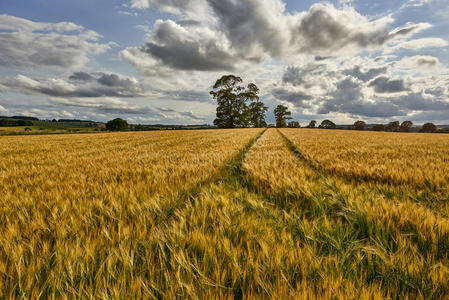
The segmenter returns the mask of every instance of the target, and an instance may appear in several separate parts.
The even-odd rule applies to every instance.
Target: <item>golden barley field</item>
[[[308,129],[273,129],[215,130],[139,132],[0,137],[0,299],[353,299],[448,299],[449,293],[449,136],[436,134],[386,133]]]

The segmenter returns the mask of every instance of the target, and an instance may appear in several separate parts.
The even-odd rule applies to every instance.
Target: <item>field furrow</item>
[[[306,161],[316,170],[349,183],[357,183],[369,189],[381,192],[384,196],[395,202],[411,201],[430,208],[447,218],[449,214],[449,139],[444,135],[431,136],[419,134],[408,134],[376,133],[337,131],[331,135],[328,131],[281,129],[282,133],[287,136],[300,151]]]
[[[296,143],[300,143],[303,154],[322,167],[326,171],[349,178],[355,181],[371,180],[375,182],[409,186],[422,189],[443,190],[449,182],[449,140],[446,135],[425,135],[417,133],[395,134],[382,132],[344,131],[336,130],[332,131],[303,129],[301,130],[289,129],[280,130]]]

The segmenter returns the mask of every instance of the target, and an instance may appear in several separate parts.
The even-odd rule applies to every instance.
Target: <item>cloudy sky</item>
[[[268,121],[273,122],[272,111],[277,104],[287,105],[292,110],[294,118],[304,125],[310,120],[330,119],[340,123],[351,123],[359,119],[369,122],[387,122],[393,120],[411,120],[418,124],[429,121],[441,124],[449,124],[449,0],[372,1],[352,0],[327,1],[284,0],[0,0],[0,115],[29,115],[41,118],[72,118],[104,121],[116,117],[123,117],[134,123],[191,124],[212,123],[215,113],[215,105],[208,92],[217,78],[225,74],[234,74],[242,77],[246,83],[255,82],[261,90],[261,99],[269,106]]]

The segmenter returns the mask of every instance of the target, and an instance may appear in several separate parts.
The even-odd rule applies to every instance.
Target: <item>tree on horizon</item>
[[[129,125],[127,121],[120,118],[116,118],[116,119],[111,120],[106,123],[106,129],[112,131],[120,131],[127,130],[129,129]]]
[[[355,130],[365,130],[366,124],[364,121],[360,120],[358,121],[356,121],[353,126]]]
[[[287,127],[287,122],[285,121],[292,119],[291,116],[291,112],[289,111],[287,106],[282,105],[278,105],[274,110],[274,114],[276,119],[276,127],[278,128],[282,128]]]
[[[319,127],[325,129],[336,129],[336,124],[333,122],[327,119],[325,121],[324,119]]]
[[[232,128],[247,127],[250,125],[257,127],[265,123],[265,112],[267,108],[263,103],[259,101],[259,88],[253,83],[248,84],[246,88],[240,84],[244,81],[240,77],[233,75],[224,75],[216,81],[210,94],[217,101],[218,105],[216,112],[216,118],[213,123],[220,128]],[[245,103],[249,101],[253,102],[249,106]]]
[[[308,126],[306,127],[309,128],[315,128],[317,123],[317,121],[315,120],[311,120]]]
[[[268,109],[268,107],[263,103],[259,101],[256,101],[249,104],[248,109],[249,118],[251,126],[255,128],[260,128],[268,126],[265,120],[265,114]]]
[[[405,132],[409,132],[413,125],[413,122],[411,121],[404,121],[400,126],[400,131]]]

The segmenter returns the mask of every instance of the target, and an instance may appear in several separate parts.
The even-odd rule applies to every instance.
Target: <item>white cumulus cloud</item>
[[[112,43],[103,43],[99,42],[101,35],[93,31],[84,29],[83,27],[70,22],[54,23],[33,22],[29,20],[8,15],[0,15],[0,66],[7,66],[37,68],[57,67],[62,68],[80,68],[88,62],[90,55],[103,53],[111,47]]]

